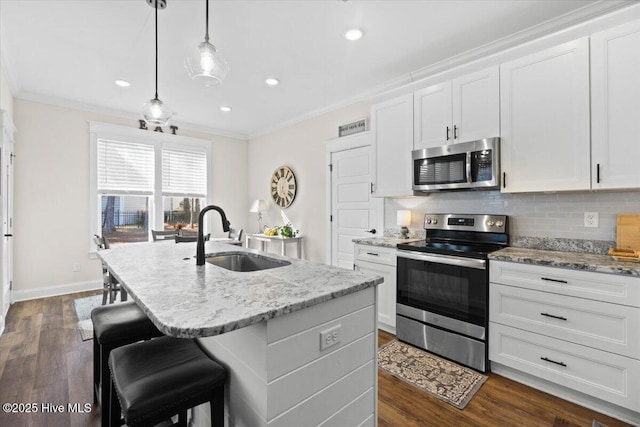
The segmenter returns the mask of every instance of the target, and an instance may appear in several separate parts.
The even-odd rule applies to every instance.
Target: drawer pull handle
[[[551,278],[541,277],[541,280],[554,282],[566,284],[569,283],[565,280],[563,280],[555,279]]]
[[[556,319],[567,321],[568,319],[562,316],[558,316],[546,313],[539,313],[543,316],[550,317]]]
[[[558,362],[550,359],[546,357],[541,357],[540,359],[544,361],[548,362],[565,367],[567,366],[566,364],[562,362]]]
[[[367,251],[367,255],[378,256],[380,255],[378,253],[368,252]]]

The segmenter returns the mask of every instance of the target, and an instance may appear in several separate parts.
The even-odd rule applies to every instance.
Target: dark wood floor
[[[0,426],[14,427],[25,426],[100,426],[99,408],[94,407],[87,413],[68,413],[68,403],[92,404],[92,341],[82,341],[76,327],[77,321],[73,305],[73,299],[96,293],[88,292],[16,303],[10,308],[5,331],[0,338],[0,403],[36,403],[39,410],[42,404],[63,405],[64,413],[15,414],[0,412]],[[457,409],[402,381],[385,372],[379,371],[379,426],[409,427],[414,426],[498,426],[591,427],[594,419],[610,427],[627,425],[616,420],[492,374],[464,410]],[[380,331],[379,342],[382,346],[395,336]]]

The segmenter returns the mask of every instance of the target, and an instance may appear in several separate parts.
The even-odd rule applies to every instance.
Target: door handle
[[[376,230],[375,228],[371,228],[373,229],[365,230],[365,232],[373,234],[376,234]]]
[[[458,126],[454,125],[453,130],[453,139],[457,139],[457,127]]]
[[[446,139],[447,141],[450,139],[449,132],[450,134],[450,129],[448,125],[446,128]]]
[[[11,234],[4,234],[4,237],[13,237],[13,235]]]

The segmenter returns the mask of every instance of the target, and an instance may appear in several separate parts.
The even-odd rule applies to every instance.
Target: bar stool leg
[[[112,405],[110,396],[111,388],[111,377],[108,362],[108,357],[109,353],[112,349],[107,346],[101,345],[99,352],[101,372],[100,371],[101,389],[100,393],[101,397],[101,412],[102,426],[115,425],[110,422],[110,414],[109,416],[110,406]],[[120,414],[119,403],[118,401],[118,419]],[[116,395],[115,399],[118,400]]]
[[[211,412],[211,427],[224,427],[224,385],[221,385],[213,390],[212,397],[210,402]]]
[[[119,400],[116,393],[115,388],[113,381],[109,375],[109,380],[107,384],[103,384],[103,389],[105,386],[109,390],[107,404],[108,402],[108,406],[103,404],[103,408],[107,410],[104,412],[108,415],[107,419],[107,423],[105,424],[105,419],[103,416],[102,423],[102,427],[118,427],[122,425],[121,412],[121,408]]]
[[[93,382],[94,400],[94,404],[99,404],[98,397],[99,388],[100,380],[100,359],[99,346],[95,337],[94,336],[93,343]]]

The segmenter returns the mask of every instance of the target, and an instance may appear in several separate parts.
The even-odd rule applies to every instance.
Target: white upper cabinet
[[[463,142],[486,138],[499,136],[500,127],[499,122],[499,68],[497,66],[466,75],[443,83],[430,86],[414,93],[414,149],[435,147],[451,143]]]
[[[413,93],[371,106],[371,126],[374,137],[374,171],[373,196],[380,197],[413,195],[411,180],[412,167],[411,152],[413,148]]]
[[[640,187],[640,21],[635,21],[608,30],[593,34],[591,40],[591,91],[592,113],[592,166],[591,173],[593,189],[619,189]]]
[[[500,65],[500,76],[501,144],[503,180],[502,192],[590,190],[589,42],[586,37]]]
[[[427,148],[441,146],[445,144],[453,142],[452,127],[452,115],[451,80],[443,83],[430,86],[414,93],[414,145],[415,149]]]

